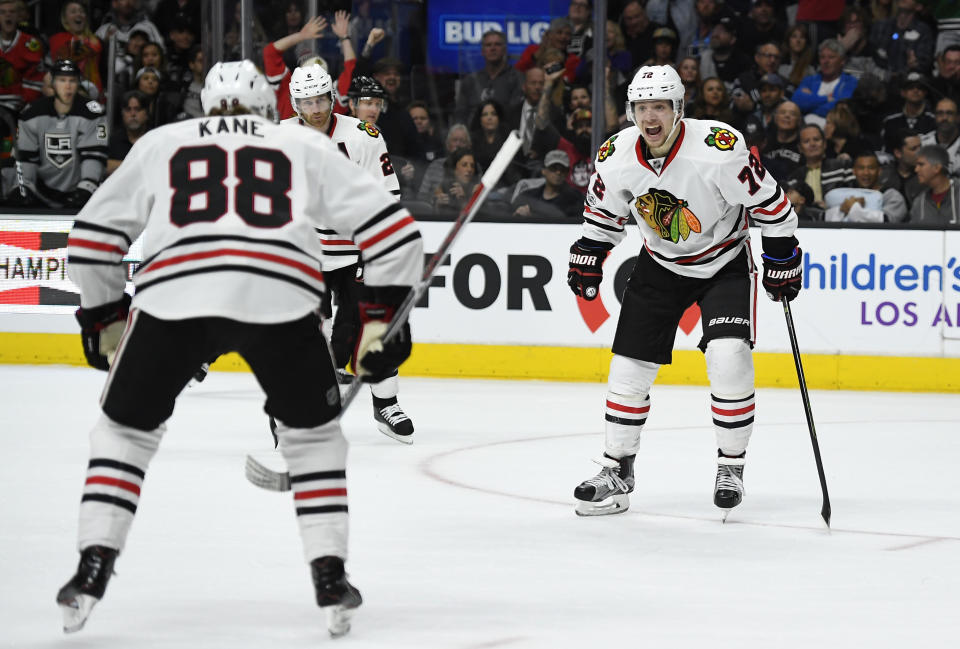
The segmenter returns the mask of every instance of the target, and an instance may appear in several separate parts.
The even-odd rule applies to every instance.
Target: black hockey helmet
[[[74,61],[70,59],[59,59],[53,63],[50,69],[51,78],[59,76],[72,76],[78,79],[81,78],[80,70]]]
[[[353,77],[348,93],[348,97],[355,100],[362,98],[375,98],[386,99],[387,95],[382,85],[372,77],[362,75]]]

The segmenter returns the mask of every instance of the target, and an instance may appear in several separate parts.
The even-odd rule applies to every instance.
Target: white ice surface
[[[97,416],[103,373],[79,368],[0,367],[0,648],[298,649],[307,647],[455,649],[506,648],[816,648],[924,649],[960,647],[960,397],[951,395],[817,391],[811,394],[833,507],[833,532],[826,532],[819,517],[821,494],[798,391],[759,390],[756,425],[745,471],[746,498],[723,526],[712,503],[715,455],[707,388],[654,386],[651,416],[637,460],[638,483],[629,513],[583,520],[573,515],[572,487],[598,470],[588,459],[602,450],[603,384],[401,379],[401,403],[417,426],[414,446],[402,446],[375,431],[366,389],[343,420],[352,447],[348,469],[351,515],[350,576],[366,598],[348,638],[328,639],[301,553],[290,496],[258,490],[243,479],[244,454],[271,447],[259,389],[250,375],[217,373],[182,395],[159,453],[148,471],[137,519],[108,591],[82,632],[63,637],[54,595],[75,569],[77,512],[87,457],[87,432]]]

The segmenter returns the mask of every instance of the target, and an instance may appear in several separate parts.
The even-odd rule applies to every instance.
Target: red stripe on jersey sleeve
[[[123,255],[126,251],[118,246],[82,239],[70,237],[68,240],[68,247],[73,246],[115,253]]]
[[[756,213],[768,215],[772,215],[777,213],[782,210],[788,201],[788,199],[785,195],[782,201],[777,207],[772,210],[767,210],[760,208],[756,208],[750,211],[753,213]]]
[[[369,239],[357,243],[357,244],[361,250],[365,250],[386,238],[392,234],[400,230],[409,225],[414,223],[413,217],[409,215]]]

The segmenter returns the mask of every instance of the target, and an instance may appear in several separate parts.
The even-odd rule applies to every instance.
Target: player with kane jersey
[[[375,124],[331,111],[336,99],[332,78],[319,64],[298,67],[293,72],[289,83],[291,103],[298,115],[283,121],[284,125],[304,125],[327,135],[345,156],[380,180],[383,186],[399,199],[399,183],[381,134]],[[361,284],[360,248],[350,238],[339,233],[330,223],[317,230],[324,253],[323,262],[326,282],[338,305],[331,336],[331,344],[340,379],[348,382],[352,378],[341,369],[347,365],[356,340],[359,322],[356,305]],[[385,434],[403,443],[412,443],[413,425],[398,403],[398,376],[395,372],[382,381],[371,385],[374,416],[378,429]]]
[[[627,117],[635,124],[615,135],[600,147],[585,202],[582,236],[571,248],[568,282],[575,294],[589,301],[596,298],[602,278],[602,264],[609,250],[625,238],[624,226],[633,215],[645,241],[626,288],[614,341],[606,397],[604,454],[595,461],[603,467],[600,473],[575,488],[578,515],[601,515],[626,511],[635,482],[634,462],[651,403],[649,393],[660,366],[671,362],[675,335],[682,314],[693,303],[700,305],[703,336],[698,346],[705,354],[718,456],[714,503],[727,512],[742,501],[745,454],[754,421],[754,378],[752,348],[755,340],[756,274],[747,219],[761,226],[764,270],[763,285],[772,300],[790,300],[797,296],[801,282],[801,255],[796,238],[797,216],[783,190],[762,165],[756,152],[747,149],[741,134],[722,122],[682,119],[684,88],[677,72],[670,66],[646,66],[639,69],[628,87]]]
[[[94,604],[102,598],[136,513],[144,480],[178,396],[204,360],[235,350],[247,361],[266,395],[264,410],[276,420],[279,448],[291,473],[297,521],[319,604],[327,612],[329,632],[339,636],[349,630],[349,615],[361,602],[360,593],[346,580],[347,532],[346,442],[339,426],[340,394],[318,314],[324,287],[317,227],[332,226],[353,237],[361,247],[367,278],[359,308],[362,328],[353,358],[359,373],[377,378],[394,370],[410,353],[409,326],[388,342],[381,341],[390,317],[422,275],[422,242],[413,217],[373,178],[346,161],[328,138],[308,130],[294,131],[274,123],[275,93],[250,61],[214,64],[200,97],[207,116],[165,126],[145,134],[76,218],[68,240],[69,277],[81,288],[81,307],[77,313],[88,363],[109,372],[101,399],[102,415],[90,435],[90,457],[80,510],[78,572],[58,593],[67,632],[81,629]],[[126,296],[123,259],[130,245],[143,233],[145,256],[134,277],[136,296]]]

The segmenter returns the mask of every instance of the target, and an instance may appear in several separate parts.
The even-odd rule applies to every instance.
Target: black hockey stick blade
[[[392,339],[405,323],[416,304],[428,288],[437,268],[449,252],[465,226],[473,219],[487,196],[496,184],[519,150],[523,141],[515,129],[510,133],[485,172],[470,199],[463,207],[456,220],[436,252],[427,263],[420,282],[410,292],[397,309],[383,336],[384,342]],[[262,488],[277,491],[288,491],[290,487],[289,473],[273,471],[248,454],[246,461],[246,474],[249,481]],[[341,397],[341,417],[357,395],[364,381],[355,379]],[[271,424],[271,431],[276,436],[275,424]]]
[[[826,480],[809,397],[800,355],[791,309],[787,300],[782,300],[782,304],[794,359],[809,433],[812,445],[822,493],[822,502],[821,515],[828,529],[830,528],[830,521],[832,512]]]

